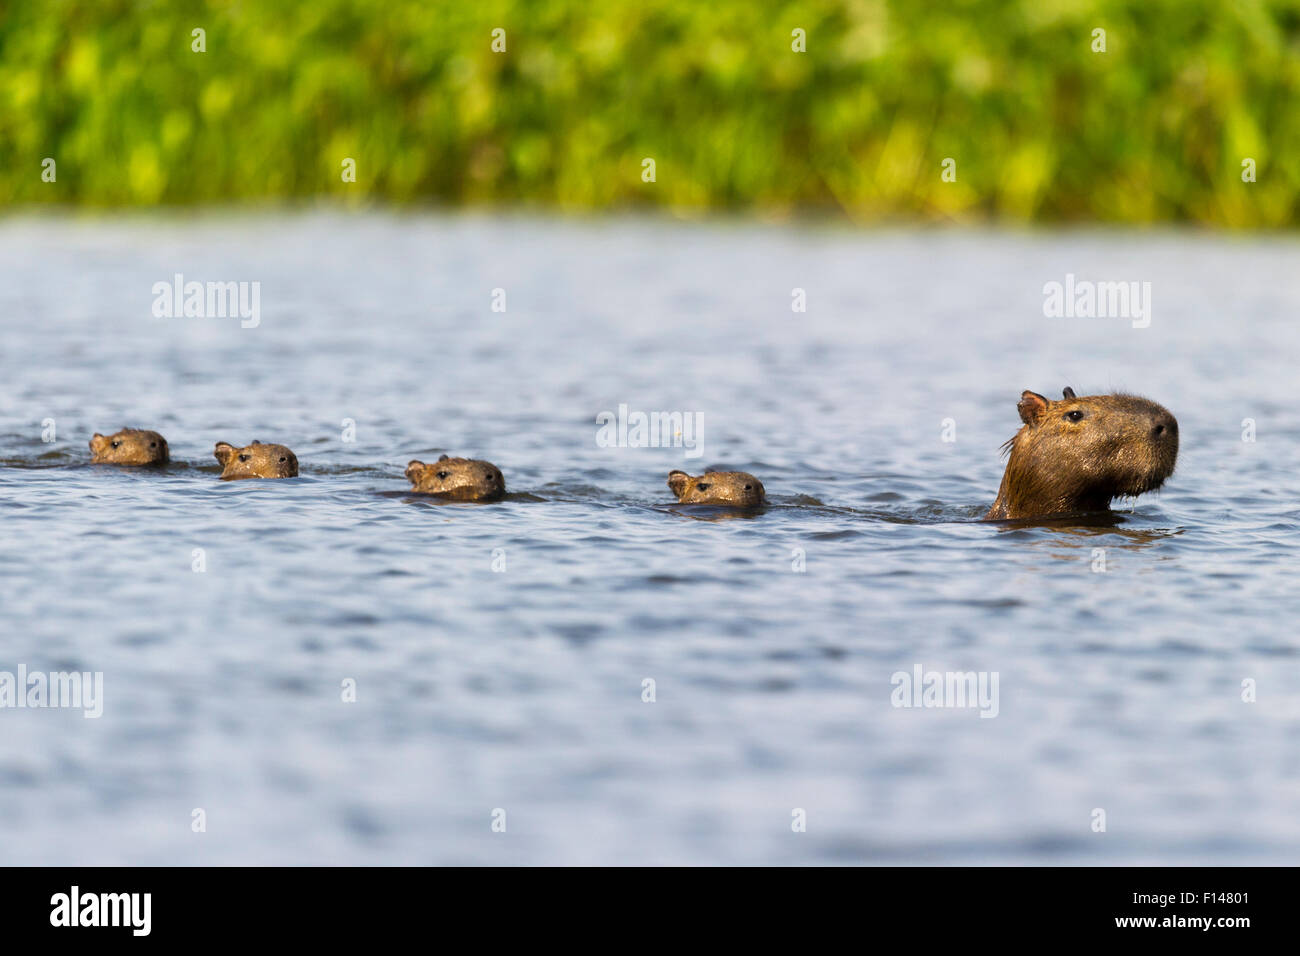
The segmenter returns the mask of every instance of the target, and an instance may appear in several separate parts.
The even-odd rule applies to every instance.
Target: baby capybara
[[[504,480],[501,471],[490,462],[442,455],[437,462],[427,464],[418,460],[411,461],[405,470],[405,475],[412,483],[414,492],[432,495],[451,500],[483,502],[497,500],[505,494]]]
[[[104,463],[137,466],[168,464],[169,450],[166,440],[156,431],[127,428],[107,437],[95,432],[89,443],[92,454],[92,463]]]
[[[1113,498],[1139,495],[1159,488],[1174,470],[1179,445],[1178,422],[1164,406],[1126,393],[1079,397],[1067,386],[1062,400],[1052,401],[1032,391],[1024,390],[1017,407],[1024,426],[1003,446],[1010,454],[998,494],[985,519],[1008,519],[1107,511]]]
[[[285,446],[278,444],[264,444],[254,440],[250,445],[238,449],[226,442],[218,442],[214,449],[214,455],[223,467],[220,479],[227,480],[262,478],[272,479],[298,477],[298,462],[293,452]]]
[[[725,472],[710,471],[698,476],[691,476],[679,470],[672,470],[668,477],[668,484],[680,503],[714,505],[744,508],[757,508],[765,503],[765,490],[761,482],[749,473],[729,471]]]

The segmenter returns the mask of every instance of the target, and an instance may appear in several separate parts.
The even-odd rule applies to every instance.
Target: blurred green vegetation
[[[1188,221],[1231,227],[1290,227],[1300,204],[1300,0],[958,0],[937,5],[920,0],[600,0],[258,0],[150,2],[119,0],[4,0],[0,5],[0,204],[139,206],[331,197],[343,202],[534,205],[573,211],[658,206],[688,215],[708,210],[752,209],[769,216],[826,211],[864,222],[907,218],[1125,222]],[[1258,182],[1242,183],[1244,158],[1256,160]],[[656,182],[642,182],[642,160],[655,159]],[[46,157],[58,163],[55,183],[40,178]],[[192,52],[194,28],[206,30],[206,52]],[[506,52],[491,50],[493,29],[505,29]],[[1093,30],[1106,30],[1106,53],[1093,52]],[[956,160],[956,182],[941,180],[941,163]],[[791,51],[795,29],[806,31],[806,53]],[[356,161],[356,183],[341,178],[345,157]]]

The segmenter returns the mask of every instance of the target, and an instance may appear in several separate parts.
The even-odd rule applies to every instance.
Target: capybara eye
[[[744,490],[752,490],[753,486],[749,484],[744,485]]]
[[[1085,416],[1084,412],[1080,410],[1074,410],[1065,414],[1063,418],[1076,423],[1082,420]]]
[[[449,476],[449,472],[445,471],[441,471],[436,474],[437,478],[444,480]]]
[[[157,443],[155,442],[150,442],[149,448],[155,448],[157,447]]]
[[[279,462],[284,462],[288,459],[282,455],[279,459]]]
[[[251,456],[245,453],[246,454],[240,454],[238,457],[241,462],[246,462],[250,460]]]
[[[703,491],[707,490],[711,485],[707,483],[701,483],[696,486],[698,490]]]
[[[119,447],[121,443],[120,441],[114,441],[111,443],[111,447],[115,449]]]

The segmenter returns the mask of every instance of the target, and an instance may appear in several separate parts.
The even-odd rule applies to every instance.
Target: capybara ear
[[[407,478],[413,483],[418,483],[420,477],[427,466],[422,462],[418,460],[412,460],[408,465],[404,473]]]
[[[1046,410],[1049,403],[1046,397],[1025,389],[1017,406],[1020,418],[1026,425],[1034,425]]]
[[[679,470],[673,470],[669,474],[667,483],[671,490],[679,497],[685,492],[691,480],[690,476]]]
[[[262,444],[257,440],[253,440],[250,445],[257,445]]]
[[[438,460],[441,461],[449,460],[449,456],[445,454],[444,454],[440,456]]]
[[[1074,399],[1077,397],[1074,391],[1071,387],[1067,386],[1063,390],[1063,397],[1068,400]]]
[[[224,442],[219,442],[215,445],[214,454],[220,464],[224,467],[235,453],[236,449],[228,443]]]
[[[108,439],[104,436],[96,432],[92,436],[89,442],[89,446],[93,453],[98,454],[107,443]]]

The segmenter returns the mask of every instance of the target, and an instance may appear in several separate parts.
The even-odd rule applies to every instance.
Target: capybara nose
[[[1178,426],[1176,420],[1173,416],[1166,413],[1155,417],[1151,433],[1153,439],[1164,439],[1177,437],[1178,433]]]

